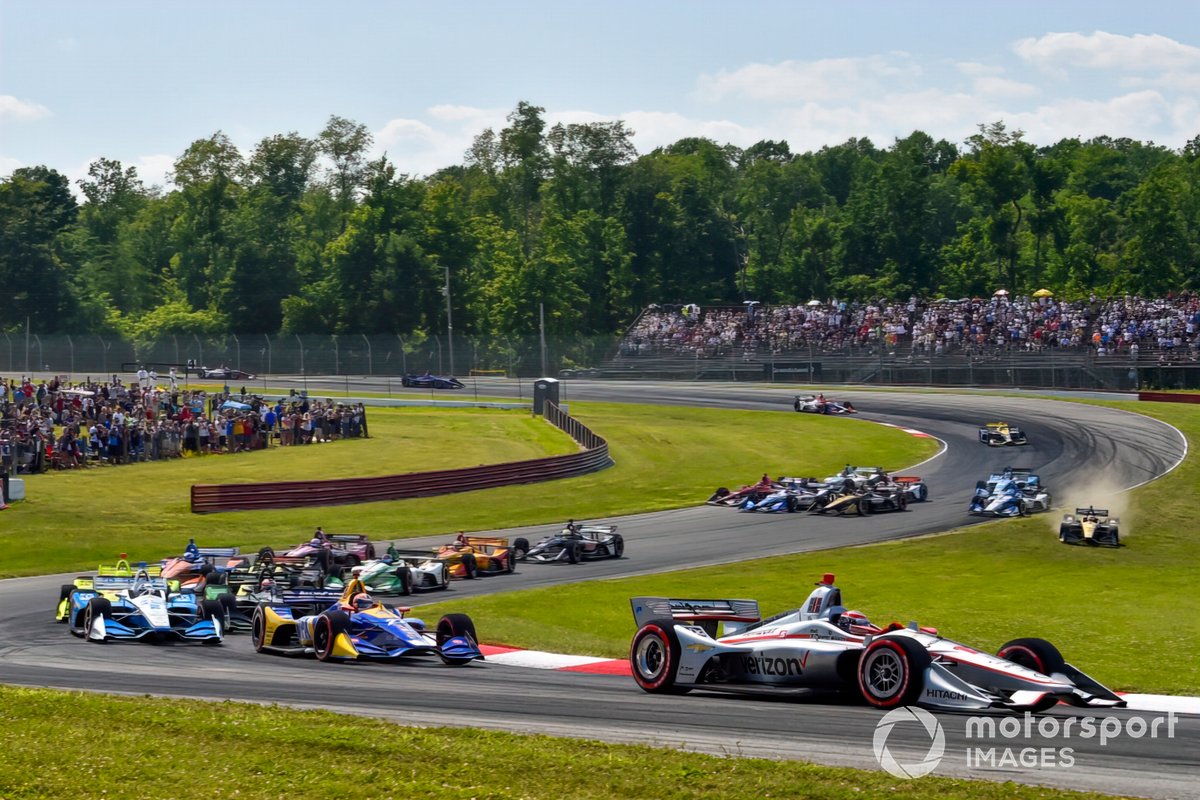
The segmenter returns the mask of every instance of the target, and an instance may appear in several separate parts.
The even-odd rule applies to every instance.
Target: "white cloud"
[[[1050,33],[1038,38],[1026,38],[1013,43],[1013,50],[1021,58],[1040,67],[1053,70],[1071,66],[1096,69],[1145,70],[1172,70],[1200,65],[1200,49],[1159,34],[1145,34],[1123,35],[1097,31],[1087,35],[1074,32]]]
[[[20,159],[5,156],[0,154],[0,178],[7,177],[15,170],[25,165]]]
[[[23,101],[11,95],[0,95],[0,119],[8,118],[20,121],[29,121],[38,119],[51,115],[49,109],[39,104]]]
[[[699,79],[695,95],[698,100],[719,100],[729,97],[774,102],[835,100],[866,92],[876,93],[890,87],[920,78],[921,69],[905,52],[855,58],[838,58],[804,62],[788,60],[775,64],[753,63],[732,71],[721,71],[713,75],[704,75]]]
[[[132,165],[136,167],[138,175],[143,184],[148,187],[156,185],[165,187],[169,182],[169,176],[174,168],[175,157],[167,154],[152,154],[137,157]]]
[[[1180,133],[1172,104],[1157,91],[1141,91],[1101,100],[1089,100],[1070,98],[1039,106],[1031,110],[1011,111],[1003,116],[1009,127],[1024,130],[1031,141],[1045,143],[1076,136],[1086,139],[1101,135],[1149,140],[1158,140],[1165,131]]]
[[[762,129],[747,126],[728,120],[709,120],[689,118],[674,112],[632,111],[619,115],[635,133],[633,141],[639,153],[645,153],[657,147],[667,145],[686,137],[698,137],[709,138],[719,143],[730,143],[740,146],[748,146],[764,138],[766,134]]]

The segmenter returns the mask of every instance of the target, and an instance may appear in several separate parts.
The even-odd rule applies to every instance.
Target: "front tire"
[[[475,627],[469,615],[456,613],[444,615],[439,621],[435,633],[435,639],[439,649],[450,639],[456,637],[465,638],[474,645],[478,645],[478,640]],[[442,659],[443,663],[453,666],[462,666],[474,659],[448,658],[443,655]]]
[[[406,566],[396,568],[395,573],[398,583],[398,594],[405,596],[411,595],[412,591],[412,576],[411,569]]]
[[[252,617],[251,636],[252,644],[256,652],[262,653],[267,646],[266,637],[266,613],[263,606],[257,606]]]
[[[567,543],[565,547],[568,563],[575,564],[579,562],[580,558],[580,552],[579,543],[573,541]]]
[[[649,693],[682,694],[690,691],[690,687],[682,687],[675,685],[681,650],[674,628],[674,620],[653,620],[645,625],[636,633],[631,645],[630,654],[631,673],[641,689]]]
[[[473,554],[468,553],[461,556],[461,561],[464,571],[464,578],[470,580],[477,578],[478,570],[477,562]]]
[[[915,704],[923,689],[923,676],[932,659],[924,647],[912,639],[902,636],[876,638],[864,651],[859,663],[858,680],[860,690],[865,700],[876,707],[888,709]]]
[[[1039,638],[1022,638],[1006,642],[997,652],[998,657],[1046,675],[1064,670],[1065,660],[1054,644]]]
[[[83,613],[84,619],[83,628],[85,641],[103,643],[106,639],[91,639],[90,636],[92,628],[96,619],[103,618],[111,616],[111,602],[105,598],[95,597],[90,599]]]
[[[349,628],[349,616],[342,611],[327,611],[320,616],[313,622],[313,641],[316,657],[321,661],[328,661],[332,659],[337,638],[339,634],[347,632]]]

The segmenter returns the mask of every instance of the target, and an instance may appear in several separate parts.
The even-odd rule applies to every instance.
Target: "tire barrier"
[[[551,403],[546,403],[544,418],[567,434],[582,448],[578,453],[476,467],[374,477],[239,484],[196,484],[191,486],[191,512],[196,513],[213,513],[226,511],[293,508],[370,502],[425,497],[568,478],[600,471],[613,465],[607,441]]]
[[[1138,401],[1170,402],[1185,403],[1200,403],[1200,394],[1163,392],[1138,392]]]

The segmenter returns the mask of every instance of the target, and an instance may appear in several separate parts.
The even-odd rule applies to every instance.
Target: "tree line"
[[[527,335],[538,330],[541,303],[548,335],[602,334],[619,330],[649,303],[803,302],[807,299],[987,295],[1000,286],[1021,293],[1044,287],[1066,296],[1133,293],[1151,296],[1197,287],[1200,234],[1200,136],[1179,150],[1127,139],[1067,139],[1038,148],[1000,122],[986,125],[960,145],[917,131],[883,149],[864,137],[798,155],[783,141],[762,141],[745,149],[691,137],[639,156],[623,121],[547,126],[544,108],[521,101],[501,129],[480,132],[460,163],[424,177],[399,173],[387,156],[371,159],[374,143],[366,126],[334,115],[315,138],[293,132],[266,137],[244,154],[221,131],[192,143],[174,163],[168,189],[143,185],[135,168],[107,158],[94,162],[76,187],[50,166],[21,167],[0,182],[0,329],[116,334],[138,339],[193,333],[403,334],[445,329],[447,274],[455,331],[478,335]]]

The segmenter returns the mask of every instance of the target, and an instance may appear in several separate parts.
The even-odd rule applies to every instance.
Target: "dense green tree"
[[[78,208],[66,177],[47,167],[27,167],[16,169],[9,178],[0,181],[0,286],[4,287],[5,300],[0,305],[0,328],[12,330],[25,327],[27,321],[34,331],[61,331],[74,309],[75,299],[72,289],[73,267],[66,256],[64,235],[76,221]]]

